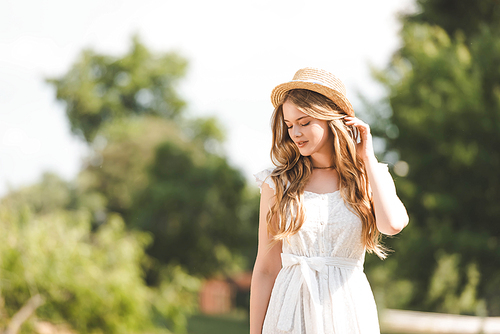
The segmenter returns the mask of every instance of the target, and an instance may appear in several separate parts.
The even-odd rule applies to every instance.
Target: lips
[[[298,141],[300,142],[296,142],[296,145],[300,148],[304,147],[308,142],[309,141]]]

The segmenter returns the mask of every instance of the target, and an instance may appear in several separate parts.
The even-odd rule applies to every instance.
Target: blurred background
[[[384,241],[395,252],[384,262],[369,254],[364,265],[382,317],[386,310],[420,311],[481,317],[500,317],[500,3],[495,0],[471,1],[432,0],[342,1],[230,1],[90,0],[85,2],[17,0],[2,0],[0,10],[0,333],[248,333],[249,284],[257,247],[259,191],[251,175],[271,166],[269,155],[271,136],[269,123],[272,107],[268,96],[275,85],[290,80],[297,69],[308,66],[324,68],[342,79],[357,115],[371,125],[378,159],[389,164],[400,196],[408,209],[411,224],[400,234]],[[388,320],[381,319],[384,332],[394,332]]]

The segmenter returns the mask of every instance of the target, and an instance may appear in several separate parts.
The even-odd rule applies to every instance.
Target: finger
[[[350,121],[346,121],[346,123],[344,124],[349,125],[354,125],[358,126],[360,123],[358,121],[352,120]]]
[[[367,124],[365,123],[361,120],[355,117],[345,117],[344,120],[345,120],[347,125],[347,123],[354,124]]]
[[[358,117],[347,116],[343,119],[346,120],[351,121],[355,120],[353,121],[358,121],[362,122],[361,119],[357,118]]]
[[[361,129],[369,129],[369,125],[361,121],[355,122],[357,121],[350,121],[345,124],[349,126],[354,126]]]
[[[353,125],[357,127],[360,127],[369,128],[369,125],[366,123],[358,119],[346,121],[346,125]]]

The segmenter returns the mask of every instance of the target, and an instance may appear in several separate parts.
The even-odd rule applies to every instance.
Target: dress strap
[[[327,266],[333,266],[346,269],[354,269],[363,270],[363,260],[339,257],[312,257],[298,256],[293,254],[283,253],[281,255],[283,268],[298,265],[300,268],[300,278],[295,282],[299,285],[293,284],[289,285],[285,294],[284,305],[294,305],[290,308],[282,308],[278,320],[278,329],[287,332],[292,329],[294,322],[294,318],[300,298],[300,288],[304,283],[312,299],[314,316],[316,323],[319,326],[317,334],[324,334],[323,321],[323,309],[319,294],[319,288],[317,280],[315,276],[315,272],[325,275],[324,271]],[[288,309],[293,312],[287,312]]]

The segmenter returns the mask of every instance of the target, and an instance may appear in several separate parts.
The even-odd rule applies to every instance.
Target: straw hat
[[[345,112],[348,116],[354,116],[353,108],[346,96],[346,90],[344,84],[334,75],[324,70],[315,68],[304,68],[297,71],[291,81],[279,85],[274,88],[271,94],[271,99],[272,103],[275,108],[281,104],[286,92],[293,89],[307,89],[321,94],[330,99]]]

